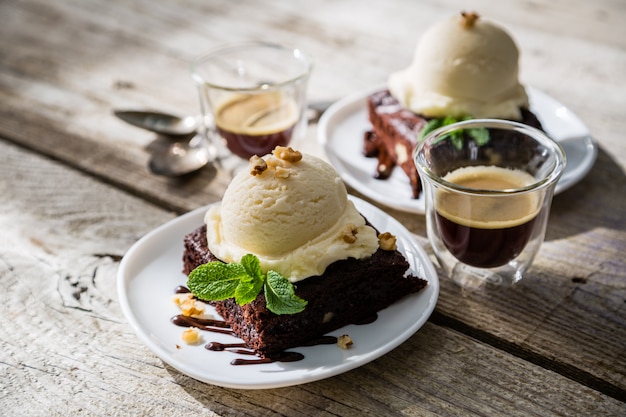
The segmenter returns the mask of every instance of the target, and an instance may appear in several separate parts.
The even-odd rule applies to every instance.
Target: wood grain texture
[[[0,2],[0,177],[0,344],[0,403],[20,415],[184,415],[359,415],[370,409],[386,415],[623,415],[626,396],[626,173],[625,110],[626,36],[626,4],[620,0],[514,1],[499,4],[488,0],[396,1],[393,7],[374,1],[265,2],[215,0],[148,1],[9,0]],[[506,25],[521,49],[521,79],[563,102],[586,122],[599,146],[599,158],[586,179],[554,199],[545,243],[522,284],[505,292],[462,289],[444,279],[436,314],[427,326],[399,350],[359,370],[326,381],[282,390],[242,392],[207,386],[177,373],[154,357],[129,330],[120,313],[113,281],[121,255],[143,234],[176,215],[220,199],[231,177],[230,166],[211,166],[185,178],[171,179],[154,176],[146,168],[152,149],[163,139],[122,123],[111,115],[114,108],[150,108],[184,114],[199,111],[188,68],[190,60],[225,42],[260,39],[299,45],[316,58],[309,89],[310,100],[332,100],[385,82],[389,73],[407,66],[418,38],[433,20],[458,12],[459,7],[475,10]],[[400,221],[428,248],[423,216],[385,209]],[[324,157],[313,124],[297,148]],[[404,355],[413,367],[400,365]]]
[[[97,415],[120,416],[127,415],[286,416],[381,415],[496,416],[620,415],[625,409],[624,403],[453,330],[430,323],[393,352],[361,368],[327,380],[283,389],[252,391],[226,389],[197,382],[163,363],[140,342],[123,319],[117,300],[115,279],[120,257],[135,240],[158,225],[172,218],[173,214],[55,163],[0,141],[3,169],[0,177],[4,199],[0,201],[0,228],[6,238],[0,242],[0,315],[1,409],[12,416]],[[44,178],[60,186],[53,188]]]

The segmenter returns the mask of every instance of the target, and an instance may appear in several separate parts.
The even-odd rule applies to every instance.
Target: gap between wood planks
[[[430,322],[439,326],[446,327],[471,337],[477,340],[548,370],[555,372],[565,377],[619,401],[626,402],[626,390],[593,375],[574,366],[555,360],[550,360],[543,356],[522,347],[514,343],[493,335],[485,331],[473,327],[454,318],[445,315],[435,310],[429,319]]]

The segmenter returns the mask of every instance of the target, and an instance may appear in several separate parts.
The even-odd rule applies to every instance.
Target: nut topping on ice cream
[[[378,239],[375,229],[366,225],[365,220],[348,199],[345,186],[332,166],[318,158],[295,151],[289,148],[277,147],[272,154],[251,161],[251,170],[242,172],[235,176],[226,191],[220,205],[213,206],[206,215],[208,246],[215,256],[226,263],[237,262],[246,254],[254,254],[259,260],[263,271],[274,270],[293,282],[312,276],[321,275],[328,265],[338,260],[350,258],[360,259],[371,256],[378,249]],[[345,238],[348,229],[350,237],[347,242]]]
[[[267,163],[260,157],[256,155],[253,155],[249,160],[251,168],[250,173],[252,175],[261,175],[267,168]]]
[[[474,25],[476,21],[479,17],[477,13],[471,12],[461,12],[461,15],[463,19],[461,20],[461,24],[467,29],[471,29]]]
[[[459,118],[463,117],[521,119],[520,107],[528,108],[528,98],[525,90],[518,80],[518,65],[519,53],[516,44],[506,31],[492,22],[482,19],[476,13],[463,13],[435,24],[426,31],[418,44],[412,64],[407,69],[392,74],[387,82],[391,93],[399,102],[415,113],[434,118],[448,117]]]
[[[385,232],[378,235],[379,243],[380,248],[384,250],[391,251],[395,251],[397,248],[397,240],[395,236],[388,232]]]

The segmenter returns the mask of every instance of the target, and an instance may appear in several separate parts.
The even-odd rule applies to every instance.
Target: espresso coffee
[[[217,130],[232,153],[246,159],[253,155],[261,156],[269,153],[277,146],[286,146],[291,140],[298,118],[299,112],[295,101],[277,90],[259,93],[249,94],[238,94],[219,104],[215,111],[215,122]]]
[[[438,189],[435,196],[436,221],[440,237],[450,253],[463,263],[476,267],[489,268],[504,265],[519,255],[526,245],[533,231],[535,220],[540,209],[540,203],[534,194],[520,193],[512,195],[477,195],[470,193],[453,193],[444,189]],[[535,182],[534,176],[522,171],[490,166],[477,166],[457,169],[443,178],[447,181],[472,190],[502,190],[523,188]]]

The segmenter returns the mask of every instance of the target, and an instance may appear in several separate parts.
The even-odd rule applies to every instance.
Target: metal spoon
[[[185,136],[196,132],[200,124],[200,118],[192,116],[181,117],[174,115],[161,112],[151,111],[133,111],[117,110],[113,113],[120,119],[132,125],[160,134],[170,136]],[[307,117],[309,123],[316,123],[319,119],[321,115],[332,103],[332,101],[315,101],[309,103]]]
[[[149,130],[156,133],[169,136],[184,136],[189,135],[195,132],[199,126],[199,118],[192,116],[181,117],[174,115],[160,112],[150,111],[129,111],[117,110],[113,113],[120,119],[134,126]]]
[[[308,123],[317,123],[321,117],[324,112],[334,103],[334,101],[328,100],[323,101],[312,101],[308,103],[307,110],[307,115]]]
[[[154,174],[166,176],[181,176],[196,171],[203,167],[216,158],[216,149],[205,141],[202,134],[196,134],[189,142],[171,142],[155,149],[149,161],[148,167]]]
[[[196,171],[215,159],[220,151],[217,146],[206,142],[201,133],[197,133],[200,119],[192,116],[180,117],[165,113],[149,111],[120,111],[114,111],[115,115],[126,122],[138,127],[149,130],[164,136],[164,139],[168,137],[176,137],[180,140],[175,142],[160,143],[155,146],[148,166],[154,174],[166,176],[181,176]],[[309,123],[315,123],[332,102],[314,102],[309,104],[309,112],[308,117]],[[189,141],[183,140],[195,133]]]

